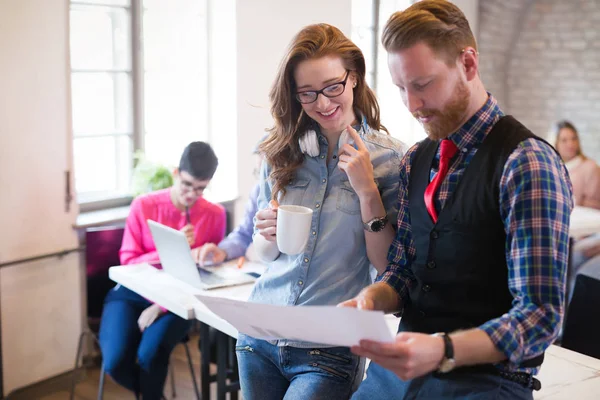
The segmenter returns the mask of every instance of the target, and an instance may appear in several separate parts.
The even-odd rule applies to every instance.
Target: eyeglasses
[[[320,90],[316,91],[304,91],[295,93],[295,97],[301,104],[309,104],[315,102],[317,99],[319,94],[323,94],[325,97],[332,98],[339,96],[344,93],[347,80],[349,76],[350,70],[347,70],[345,77],[343,81],[331,84]]]
[[[192,183],[182,179],[180,179],[180,183],[182,188],[182,191],[185,193],[193,191],[195,194],[199,196],[203,194],[203,193],[206,188],[206,186],[201,186],[195,187],[194,188]]]

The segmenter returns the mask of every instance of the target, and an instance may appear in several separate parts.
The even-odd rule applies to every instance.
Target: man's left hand
[[[362,340],[359,346],[353,346],[351,349],[354,354],[371,359],[374,362],[396,374],[399,378],[405,381],[413,379],[424,375],[437,369],[439,366],[444,356],[444,343],[442,337],[419,333],[407,332],[401,332],[396,337],[394,343],[385,343],[366,340]]]

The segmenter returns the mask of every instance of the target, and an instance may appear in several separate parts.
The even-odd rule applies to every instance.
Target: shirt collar
[[[494,125],[504,114],[500,108],[495,98],[488,92],[488,98],[483,106],[456,131],[447,137],[457,146],[457,148],[464,153],[469,152],[473,147],[482,143],[487,135],[492,129]]]

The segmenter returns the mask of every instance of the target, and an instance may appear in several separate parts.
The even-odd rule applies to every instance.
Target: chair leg
[[[104,383],[105,377],[105,373],[104,364],[102,363],[100,374],[98,391],[97,396],[97,400],[102,400],[103,398]]]
[[[87,335],[87,334],[86,330],[80,334],[79,338],[74,367],[72,374],[72,377],[70,393],[70,400],[74,400],[74,395],[76,383],[76,377],[77,371],[79,367],[79,363],[81,356],[82,349],[84,340]]]
[[[198,386],[195,376],[195,372],[193,366],[191,355],[187,341],[186,343],[183,343],[186,352],[188,364],[190,369],[191,376],[195,392],[197,400],[201,400],[201,397]]]
[[[172,397],[175,398],[176,396],[176,390],[175,379],[174,368],[171,362],[169,365],[170,379],[171,383],[171,387]]]

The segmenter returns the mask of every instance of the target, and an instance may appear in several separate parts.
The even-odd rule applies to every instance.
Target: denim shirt
[[[346,173],[338,168],[337,143],[331,161],[327,164],[328,142],[319,132],[320,155],[316,157],[305,156],[303,165],[297,169],[295,178],[286,188],[286,194],[278,199],[279,205],[288,204],[305,206],[313,209],[313,213],[308,242],[303,253],[291,256],[283,253],[275,260],[269,263],[266,271],[256,283],[250,297],[252,302],[281,305],[335,305],[356,295],[366,286],[372,282],[369,272],[370,263],[367,254],[365,236],[358,197],[349,182]],[[359,134],[369,151],[374,170],[374,177],[379,189],[389,221],[396,221],[399,178],[399,164],[405,150],[404,144],[398,140],[372,129],[364,122],[360,127]],[[270,167],[264,162],[261,173],[258,209],[266,209],[271,198],[272,184],[269,180]],[[279,346],[308,347],[329,347],[324,345],[288,340],[272,341]]]

